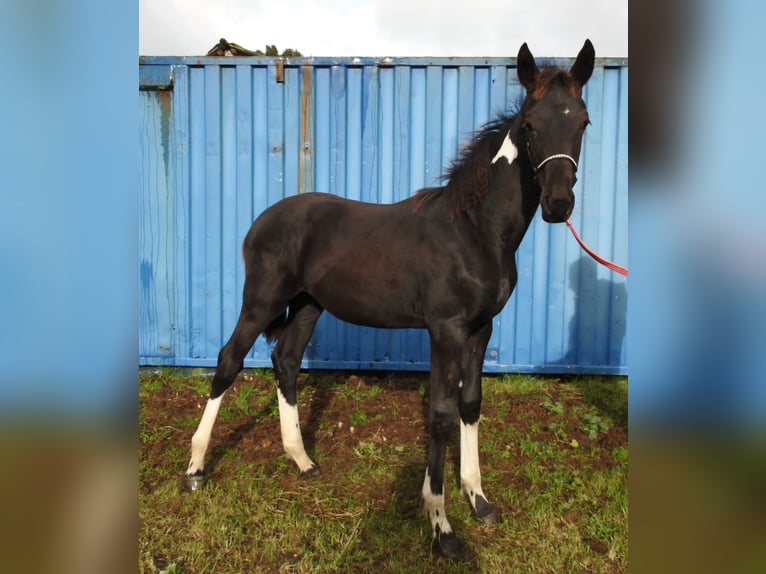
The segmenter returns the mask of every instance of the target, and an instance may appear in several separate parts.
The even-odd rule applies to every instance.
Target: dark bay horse
[[[483,360],[495,317],[509,299],[517,280],[515,253],[539,205],[545,222],[566,222],[574,206],[573,190],[583,134],[589,121],[581,90],[593,72],[595,53],[587,39],[570,70],[537,65],[526,44],[519,49],[516,73],[527,94],[517,114],[497,118],[480,131],[451,166],[441,187],[423,189],[404,201],[390,205],[367,204],[317,192],[285,198],[263,212],[252,225],[241,248],[246,270],[241,313],[232,335],[219,354],[209,399],[192,443],[185,483],[194,491],[202,481],[205,454],[222,397],[243,366],[243,360],[260,333],[276,343],[273,353],[283,446],[305,477],[319,471],[304,449],[299,423],[296,384],[302,357],[320,314],[325,310],[341,320],[378,328],[427,328],[431,343],[428,459],[422,491],[425,508],[432,524],[432,549],[458,561],[470,560],[473,552],[455,536],[445,514],[443,476],[446,449],[457,411],[460,419],[460,475],[462,488],[479,520],[492,524],[495,514],[481,487],[478,445],[478,424],[482,399],[481,378]]]

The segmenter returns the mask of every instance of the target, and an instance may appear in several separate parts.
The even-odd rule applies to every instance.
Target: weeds
[[[609,424],[602,420],[600,416],[593,414],[586,413],[583,416],[582,428],[590,440],[595,440],[600,433],[603,433],[609,430],[610,426]]]
[[[559,401],[553,402],[552,403],[550,399],[546,399],[542,404],[544,408],[553,414],[560,415],[564,413],[564,408],[563,404]]]
[[[355,411],[350,415],[349,420],[350,425],[355,426],[355,427],[365,423],[368,421],[368,416],[364,410],[359,409]]]

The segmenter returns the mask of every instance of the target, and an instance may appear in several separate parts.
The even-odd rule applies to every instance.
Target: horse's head
[[[591,76],[595,58],[594,47],[587,39],[570,71],[549,67],[538,68],[526,44],[522,45],[518,53],[517,70],[520,82],[526,88],[527,94],[521,110],[522,144],[528,156],[536,182],[541,191],[540,201],[543,219],[548,222],[555,223],[566,221],[572,213],[575,201],[573,191],[583,135],[589,120],[587,110],[582,98],[582,88]]]

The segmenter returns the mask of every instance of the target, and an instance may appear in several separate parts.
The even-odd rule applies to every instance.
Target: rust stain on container
[[[302,68],[301,101],[300,135],[299,166],[299,184],[298,193],[313,191],[313,173],[311,144],[312,136],[311,113],[312,71],[312,66],[305,62]]]

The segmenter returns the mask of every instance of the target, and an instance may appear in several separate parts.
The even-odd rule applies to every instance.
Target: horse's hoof
[[[304,471],[300,472],[300,478],[309,478],[318,475],[320,471],[320,467],[314,462],[311,467]]]
[[[193,492],[199,489],[203,485],[205,478],[203,471],[200,470],[193,474],[184,476],[184,484],[187,491]]]
[[[431,547],[432,553],[443,556],[451,561],[459,563],[469,563],[474,561],[476,556],[469,546],[459,540],[453,531],[445,534],[440,534],[433,538]]]
[[[480,521],[487,525],[493,525],[496,523],[497,519],[495,512],[494,506],[490,504],[487,500],[480,496],[476,496],[475,503],[475,508],[473,514]]]

